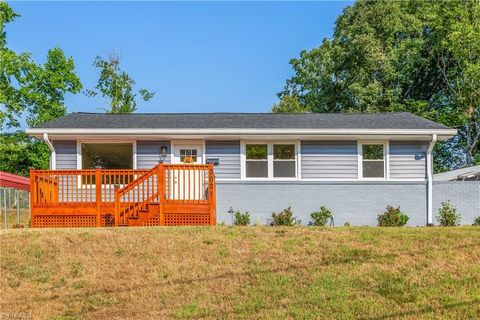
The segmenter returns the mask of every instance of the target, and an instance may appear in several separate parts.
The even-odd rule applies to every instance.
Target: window
[[[257,144],[245,144],[245,178],[296,178],[296,145],[291,143],[259,143]]]
[[[276,177],[291,177],[289,178],[295,177],[296,166],[295,159],[295,145],[289,144],[275,144],[273,147],[273,152],[274,156],[273,163],[273,176]]]
[[[81,145],[82,162],[82,169],[133,169],[133,145],[130,143],[117,143],[113,144],[109,143],[85,143]],[[128,183],[134,179],[133,175],[126,175],[118,176],[114,182],[113,180],[113,176],[107,175],[102,175],[102,183],[111,184],[117,183],[120,184],[124,184]],[[82,176],[82,184],[95,184],[95,177]]]
[[[268,144],[246,144],[246,177],[264,178],[268,177]]]
[[[197,161],[197,149],[180,149],[180,162],[183,163],[196,163]]]
[[[97,168],[108,169],[133,169],[133,148],[132,144],[114,143],[116,144],[96,143],[94,144],[86,143],[82,145],[82,169],[93,169]]]
[[[362,144],[362,178],[385,178],[385,144]]]

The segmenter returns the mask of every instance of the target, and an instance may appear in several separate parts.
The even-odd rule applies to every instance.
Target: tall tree
[[[458,166],[480,163],[480,76],[480,3],[476,1],[442,1],[428,2],[420,0],[386,1],[361,1],[345,9],[336,21],[333,38],[324,40],[320,46],[310,51],[302,51],[299,58],[291,60],[295,75],[287,80],[284,90],[278,94],[281,101],[295,97],[306,112],[376,112],[407,111],[458,128],[460,134],[451,140],[436,147],[435,168],[439,171]],[[274,112],[284,110],[273,107]]]
[[[120,60],[118,55],[111,53],[107,59],[97,56],[94,61],[93,66],[100,69],[99,81],[93,90],[86,90],[85,92],[87,96],[92,97],[99,94],[108,100],[109,107],[106,111],[108,113],[131,113],[136,110],[137,100],[137,94],[139,94],[144,101],[148,101],[154,96],[155,92],[150,92],[145,89],[141,89],[135,94],[134,89],[135,81],[124,71],[120,70]]]
[[[77,93],[81,90],[82,86],[76,74],[72,57],[67,59],[61,49],[55,48],[48,51],[46,62],[42,65],[34,62],[29,53],[17,53],[7,47],[5,27],[7,23],[13,22],[18,16],[7,3],[0,2],[0,128],[2,132],[0,136],[0,170],[26,175],[28,174],[28,167],[44,168],[48,167],[49,152],[44,143],[28,137],[20,128],[22,123],[21,119],[25,118],[27,126],[34,126],[66,114],[66,107],[64,101],[64,95],[68,93]]]

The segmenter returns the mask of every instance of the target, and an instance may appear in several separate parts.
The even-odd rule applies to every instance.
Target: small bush
[[[311,213],[311,217],[313,220],[313,225],[316,226],[325,226],[327,223],[328,219],[332,219],[333,217],[332,212],[327,208],[323,206],[321,206],[319,211],[316,211]]]
[[[248,211],[247,211],[243,213],[239,211],[236,211],[234,214],[234,225],[239,226],[245,226],[250,224],[250,215]]]
[[[273,222],[270,224],[273,226],[293,226],[299,224],[300,224],[301,221],[297,219],[297,218],[293,216],[293,212],[290,206],[279,213],[272,213],[272,218]]]
[[[480,226],[480,216],[477,216],[474,220],[473,224],[471,225],[476,226]]]
[[[439,209],[437,217],[436,217],[441,227],[442,226],[457,226],[460,224],[461,216],[460,214],[456,212],[456,208],[449,202],[442,202],[442,207]]]
[[[382,214],[378,215],[377,222],[378,220],[378,226],[383,227],[394,227],[403,226],[408,222],[409,218],[408,216],[400,211],[400,207],[395,208],[391,206],[387,206],[386,211]]]
[[[350,227],[351,226],[350,222],[345,222],[344,225],[346,227]]]

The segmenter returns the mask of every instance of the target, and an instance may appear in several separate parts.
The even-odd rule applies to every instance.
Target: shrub
[[[378,215],[377,222],[378,220],[378,226],[383,227],[394,227],[403,226],[407,223],[409,219],[408,215],[405,214],[400,211],[400,207],[395,208],[391,206],[388,206],[383,214]]]
[[[247,211],[243,213],[239,211],[236,211],[234,214],[234,225],[239,226],[245,226],[250,224],[250,215],[248,211]]]
[[[327,223],[328,219],[333,219],[333,216],[331,211],[327,208],[323,206],[321,206],[319,211],[316,211],[311,213],[311,217],[313,220],[313,225],[316,226],[325,226]]]
[[[350,222],[345,222],[344,225],[346,227],[350,227],[351,226]]]
[[[270,224],[273,226],[293,226],[299,224],[300,224],[301,221],[297,219],[297,218],[293,216],[293,212],[290,206],[279,213],[272,213],[272,218],[273,222]]]
[[[474,220],[473,224],[471,225],[476,226],[480,226],[480,216],[477,216]]]
[[[456,208],[449,202],[442,202],[442,207],[439,209],[437,217],[436,217],[441,227],[442,226],[456,226],[460,224],[461,216],[460,214],[456,212]]]

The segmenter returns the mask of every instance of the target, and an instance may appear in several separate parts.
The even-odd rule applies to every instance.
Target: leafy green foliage
[[[476,1],[447,1],[427,2],[420,0],[398,1],[358,1],[346,8],[336,21],[333,38],[324,40],[319,47],[309,51],[301,51],[300,57],[290,60],[295,75],[286,81],[285,89],[279,93],[280,103],[272,108],[272,112],[298,112],[299,108],[306,112],[410,112],[459,129],[455,142],[447,141],[435,150],[435,170],[442,170],[480,162],[480,64],[480,3]]]
[[[272,226],[294,226],[301,223],[301,221],[297,219],[297,218],[293,216],[293,212],[290,206],[279,213],[272,213]]]
[[[474,220],[473,224],[471,225],[476,226],[480,226],[480,216],[477,216]]]
[[[439,210],[436,218],[440,225],[445,227],[452,226],[458,226],[460,223],[461,219],[461,215],[457,212],[455,207],[449,202],[443,202],[441,203],[442,207]]]
[[[27,136],[24,132],[19,131],[14,133],[5,133],[0,136],[0,171],[4,171],[13,173],[24,176],[28,176],[30,167],[45,169],[49,167],[49,149],[43,141],[39,141]]]
[[[377,222],[378,220],[378,226],[383,227],[397,227],[406,225],[409,219],[409,217],[405,214],[400,211],[400,207],[395,208],[391,206],[388,206],[383,214],[378,215]]]
[[[278,104],[274,104],[272,107],[272,112],[277,113],[305,113],[306,111],[301,104],[299,99],[295,96],[285,95],[280,100]]]
[[[311,213],[311,217],[313,220],[313,225],[316,226],[324,226],[327,224],[328,220],[333,218],[332,212],[327,208],[323,206],[321,206],[319,211],[316,211]]]
[[[250,224],[250,215],[248,211],[247,211],[243,213],[239,211],[236,211],[234,214],[234,225],[239,226],[245,226]]]
[[[85,92],[88,97],[92,97],[100,94],[101,96],[109,101],[109,108],[105,110],[108,113],[133,113],[136,109],[137,101],[137,93],[145,101],[149,101],[156,94],[145,89],[139,89],[136,94],[133,89],[135,82],[126,72],[120,69],[120,60],[118,56],[114,54],[110,54],[107,60],[97,55],[94,61],[93,66],[100,69],[99,81],[93,90],[86,90]]]
[[[73,59],[66,57],[60,48],[55,48],[48,51],[46,62],[42,64],[38,64],[33,61],[29,53],[22,53],[18,54],[7,47],[5,25],[11,22],[18,16],[6,2],[0,2],[0,104],[2,108],[0,112],[0,127],[2,131],[0,149],[0,170],[27,175],[29,165],[38,168],[48,168],[49,149],[42,143],[28,137],[18,129],[21,124],[21,119],[25,117],[27,125],[32,127],[66,114],[66,107],[64,101],[64,95],[68,93],[77,93],[81,90],[82,86],[76,74]],[[5,133],[5,129],[10,129],[11,133]]]

